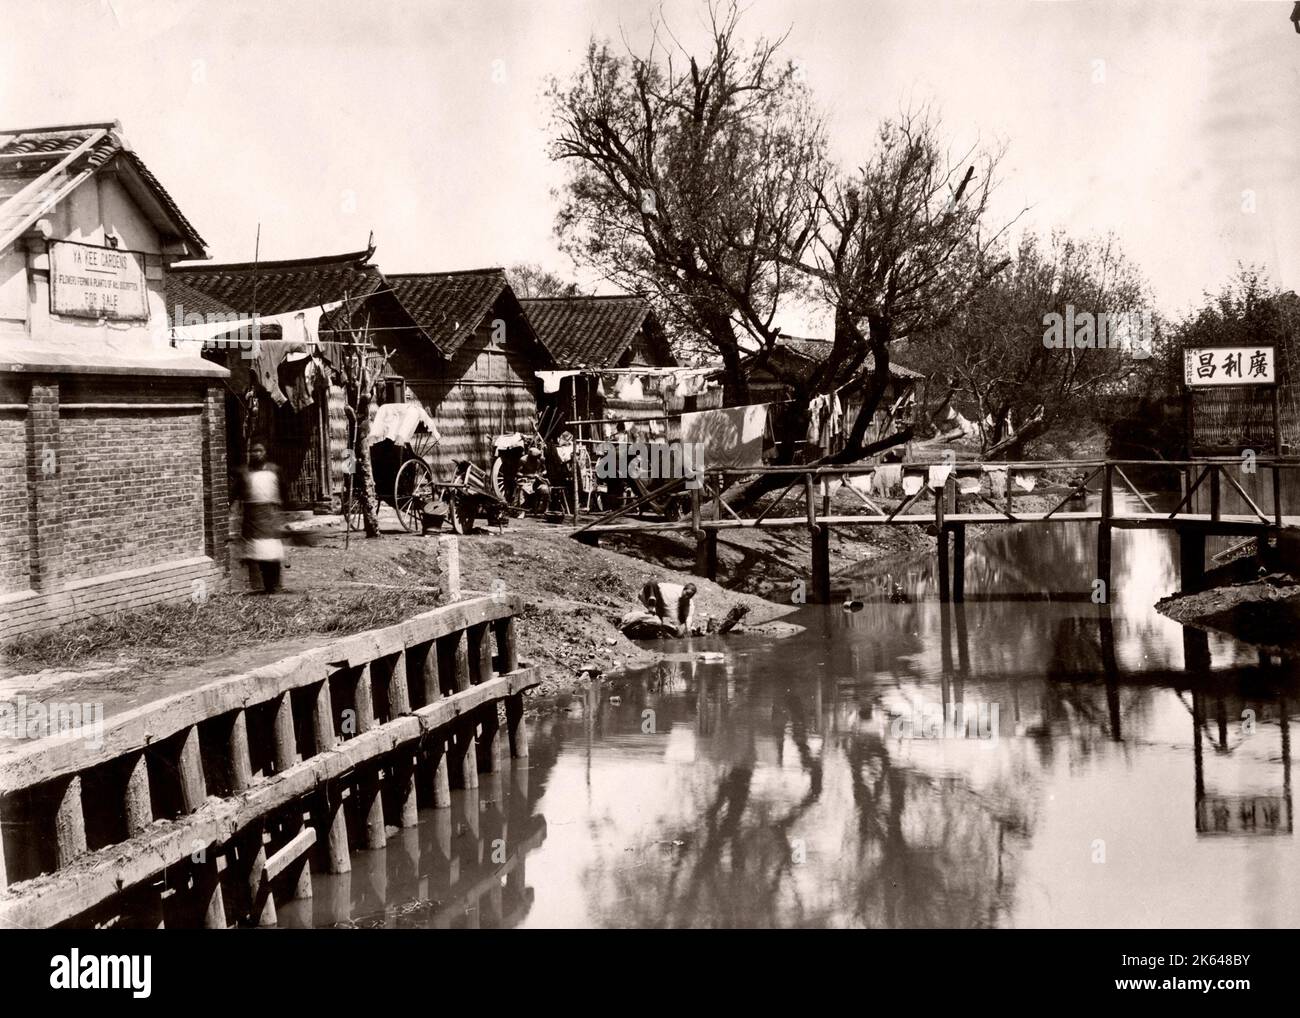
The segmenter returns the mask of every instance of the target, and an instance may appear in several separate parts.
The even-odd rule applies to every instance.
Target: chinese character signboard
[[[69,316],[122,321],[139,321],[149,319],[143,255],[135,252],[69,242],[55,242],[50,245],[50,300],[52,313]]]
[[[1275,352],[1272,346],[1188,348],[1184,350],[1184,381],[1187,386],[1202,387],[1248,385],[1271,385],[1276,383]]]
[[[1279,374],[1274,345],[1211,346],[1183,348],[1185,422],[1190,455],[1237,455],[1242,449],[1282,452],[1278,396]]]

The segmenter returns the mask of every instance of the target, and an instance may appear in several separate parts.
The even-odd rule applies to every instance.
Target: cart
[[[370,449],[371,468],[378,503],[392,505],[403,530],[419,533],[424,531],[426,508],[436,505],[439,490],[431,464],[438,440],[435,432],[422,422],[406,443],[399,445],[386,438],[375,442]],[[364,480],[358,471],[350,480],[350,485],[344,496],[344,515],[349,529],[362,530],[362,514],[359,493]]]
[[[441,522],[441,517],[445,517],[455,533],[463,535],[472,533],[475,520],[484,517],[490,526],[504,526],[507,514],[508,504],[494,492],[491,479],[485,471],[468,461],[456,461],[456,481],[442,485],[438,493],[438,502],[446,508],[440,512],[431,508],[427,514]]]

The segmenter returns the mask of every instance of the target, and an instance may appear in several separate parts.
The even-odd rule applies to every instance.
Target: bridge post
[[[948,533],[945,523],[945,511],[944,500],[947,493],[943,487],[933,491],[935,499],[935,519],[937,546],[937,557],[939,592],[939,600],[945,603],[950,600]]]
[[[1221,517],[1221,485],[1220,468],[1216,463],[1209,466],[1210,474],[1210,513],[1212,520],[1219,521]]]
[[[824,524],[814,525],[811,532],[812,542],[812,574],[814,599],[819,603],[826,604],[830,603],[831,597],[829,547],[830,528]]]
[[[1103,480],[1101,494],[1101,520],[1098,528],[1097,551],[1097,577],[1104,583],[1105,603],[1111,603],[1111,520],[1113,516],[1113,467],[1108,462],[1103,469]]]
[[[1205,568],[1206,539],[1204,533],[1181,528],[1178,532],[1179,550],[1179,581],[1180,591],[1185,593],[1199,591],[1204,584]]]
[[[953,525],[953,582],[952,599],[956,602],[964,602],[964,570],[965,548],[965,524],[960,523]]]
[[[705,576],[712,581],[716,581],[717,575],[717,528],[709,528],[696,535],[696,542],[695,575]]]

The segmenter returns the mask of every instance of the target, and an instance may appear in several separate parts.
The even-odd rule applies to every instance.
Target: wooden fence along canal
[[[3,757],[0,776],[0,927],[127,924],[222,927],[238,923],[275,924],[277,903],[310,895],[312,865],[337,873],[350,869],[349,849],[383,847],[390,827],[407,828],[417,824],[417,806],[448,807],[451,787],[477,788],[479,773],[500,770],[506,741],[513,758],[528,756],[522,693],[537,682],[534,670],[518,662],[513,617],[521,605],[515,597],[496,595],[444,606],[388,628],[363,633],[108,719],[98,747],[77,736],[59,735],[22,746]]]

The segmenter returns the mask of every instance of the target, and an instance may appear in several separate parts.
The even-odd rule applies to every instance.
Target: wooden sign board
[[[1184,383],[1190,387],[1211,387],[1257,385],[1274,385],[1277,381],[1275,348],[1269,345],[1260,346],[1206,347],[1184,349]]]
[[[145,276],[144,257],[142,253],[71,242],[61,241],[50,244],[50,308],[52,313],[66,316],[123,321],[143,321],[149,318]]]

